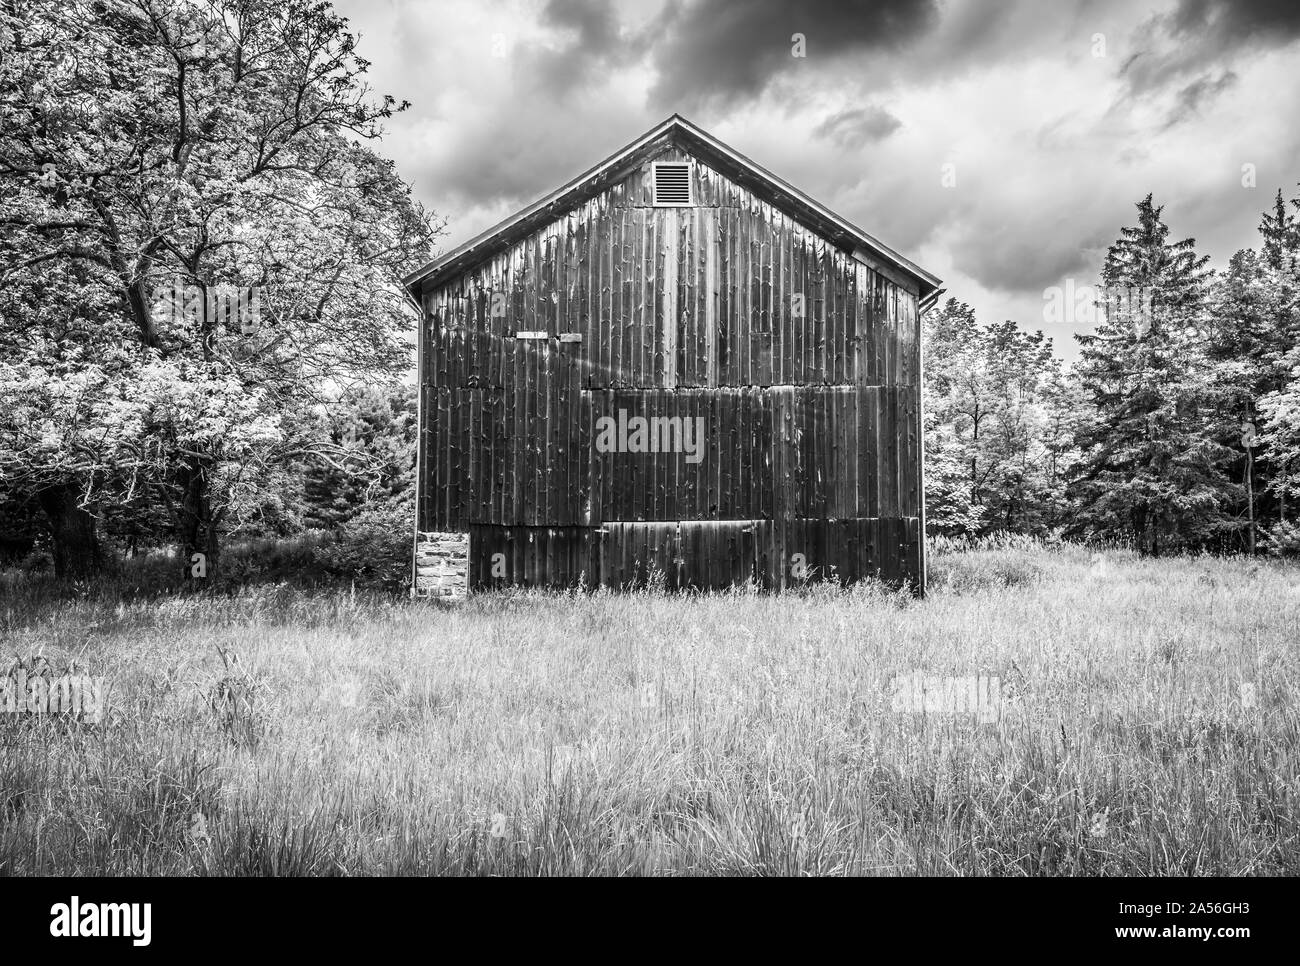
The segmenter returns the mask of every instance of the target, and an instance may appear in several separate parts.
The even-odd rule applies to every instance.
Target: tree
[[[925,344],[924,398],[927,524],[936,532],[953,535],[977,533],[984,528],[988,509],[979,501],[980,469],[977,452],[978,438],[986,417],[980,354],[971,348],[978,338],[979,326],[971,307],[950,297],[941,309],[932,309],[923,317],[923,337]]]
[[[305,526],[328,531],[345,525],[365,508],[388,504],[414,489],[417,422],[415,386],[403,385],[389,391],[369,388],[328,407],[329,411],[316,417],[321,423],[315,434],[349,453],[347,464],[306,461],[301,469]]]
[[[1264,239],[1263,246],[1264,257],[1273,269],[1281,270],[1288,261],[1295,259],[1300,248],[1300,223],[1294,215],[1287,211],[1280,187],[1276,193],[1273,211],[1263,213],[1259,230]],[[1300,209],[1300,197],[1290,201],[1293,207]]]
[[[44,267],[39,278],[27,272],[0,289],[0,484],[43,518],[57,577],[84,578],[96,574],[105,558],[97,530],[98,495],[114,476],[113,451],[127,425],[119,390],[129,384],[135,366],[126,345],[130,337],[105,290],[74,263],[52,263]]]
[[[1143,552],[1158,555],[1162,550],[1202,545],[1221,536],[1233,523],[1223,504],[1235,492],[1224,469],[1233,452],[1205,433],[1205,389],[1193,376],[1198,370],[1198,335],[1203,327],[1208,256],[1197,256],[1194,240],[1168,241],[1169,230],[1150,194],[1138,206],[1138,225],[1122,228],[1120,238],[1109,247],[1102,275],[1106,312],[1095,333],[1077,336],[1082,354],[1076,369],[1092,412],[1076,439],[1082,454],[1071,490],[1081,509],[1075,531],[1131,537]]]
[[[33,0],[11,5],[0,22],[5,42],[4,97],[0,104],[0,214],[7,262],[0,288],[28,285],[52,264],[75,265],[111,296],[111,312],[128,323],[133,367],[125,403],[130,431],[113,437],[114,479],[140,480],[167,507],[185,558],[204,553],[208,576],[218,569],[219,536],[254,505],[260,488],[273,487],[286,462],[308,454],[327,459],[346,455],[296,432],[303,422],[295,413],[337,389],[405,368],[416,311],[399,283],[403,273],[430,255],[437,227],[387,162],[364,144],[381,136],[381,122],[406,106],[389,97],[373,100],[352,35],[328,4],[286,0],[133,0],[57,3]],[[121,326],[104,324],[102,346],[113,342]]]
[[[981,327],[969,305],[950,299],[941,310],[928,312],[925,319],[926,357],[925,388],[927,521],[937,532],[973,534],[996,528],[1016,532],[1043,532],[1052,525],[1053,490],[1060,491],[1062,481],[1049,475],[1056,464],[1047,463],[1048,389],[1061,373],[1049,340],[1040,332],[1025,333],[1012,321]]]

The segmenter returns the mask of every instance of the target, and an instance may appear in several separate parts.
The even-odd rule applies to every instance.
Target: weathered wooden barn
[[[940,280],[676,114],[606,160],[511,218],[407,277],[406,285],[425,313],[419,341],[420,405],[415,584],[422,591],[439,585],[434,534],[467,532],[469,589],[507,584],[636,586],[657,572],[668,587],[714,588],[753,579],[772,589],[823,576],[845,581],[874,576],[924,589],[919,315],[937,294]]]

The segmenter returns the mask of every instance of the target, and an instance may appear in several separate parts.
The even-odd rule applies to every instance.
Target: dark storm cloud
[[[660,35],[653,57],[659,79],[650,92],[651,103],[664,110],[688,109],[705,104],[724,104],[757,96],[777,74],[848,54],[895,50],[924,33],[936,21],[938,10],[935,0],[808,0],[794,5],[783,0],[723,0],[685,4],[672,0],[657,24]],[[806,37],[806,58],[792,56],[792,36],[798,32]]]
[[[1300,4],[1293,0],[1181,0],[1171,12],[1153,16],[1143,24],[1135,40],[1139,48],[1122,67],[1129,97],[1161,89],[1175,83],[1184,84],[1179,93],[1180,104],[1169,117],[1169,123],[1177,123],[1210,101],[1233,83],[1224,69],[1243,53],[1287,46],[1300,39]]]
[[[1096,269],[1094,252],[1105,245],[1115,232],[1108,221],[1105,227],[1074,225],[1069,232],[1053,232],[1051,223],[1045,218],[1034,218],[1029,231],[1022,219],[1013,220],[984,217],[977,224],[955,235],[950,242],[960,253],[959,268],[974,280],[992,290],[1035,293],[1071,278],[1086,280]]]
[[[862,147],[869,143],[882,140],[901,127],[901,121],[881,106],[845,109],[828,117],[813,131],[816,136],[829,140],[846,149],[854,149]]]
[[[541,12],[541,23],[560,32],[562,39],[557,46],[522,50],[518,74],[531,89],[562,98],[572,91],[583,87],[605,75],[609,69],[619,67],[636,58],[645,38],[620,26],[613,6],[600,0],[551,0]]]
[[[1224,41],[1239,43],[1254,40],[1290,41],[1300,36],[1300,5],[1293,0],[1182,0],[1171,16],[1171,26],[1176,33],[1192,35],[1211,29]]]

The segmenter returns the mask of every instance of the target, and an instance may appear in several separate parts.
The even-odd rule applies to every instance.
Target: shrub
[[[1300,525],[1287,522],[1280,522],[1264,532],[1264,545],[1270,555],[1278,557],[1300,556]]]
[[[314,552],[317,561],[333,573],[347,576],[361,586],[368,586],[396,592],[409,585],[413,535],[413,503],[408,497],[363,510],[341,527],[336,539],[317,547]]]

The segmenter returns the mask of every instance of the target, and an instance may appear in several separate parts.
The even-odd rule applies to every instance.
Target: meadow
[[[486,594],[449,604],[276,581],[186,597],[124,580],[66,590],[29,575],[0,576],[0,655],[76,659],[109,682],[111,709],[100,724],[12,715],[0,721],[0,873],[18,875],[722,874],[1007,875],[1271,875],[1300,873],[1300,567],[1282,562],[1204,557],[1145,560],[1129,552],[1015,541],[964,548],[939,545],[931,560],[931,593],[922,601],[869,583],[772,595],[746,590],[710,595],[515,592]],[[921,714],[891,706],[891,681],[912,674],[998,677],[1002,690],[996,721],[965,714]]]

